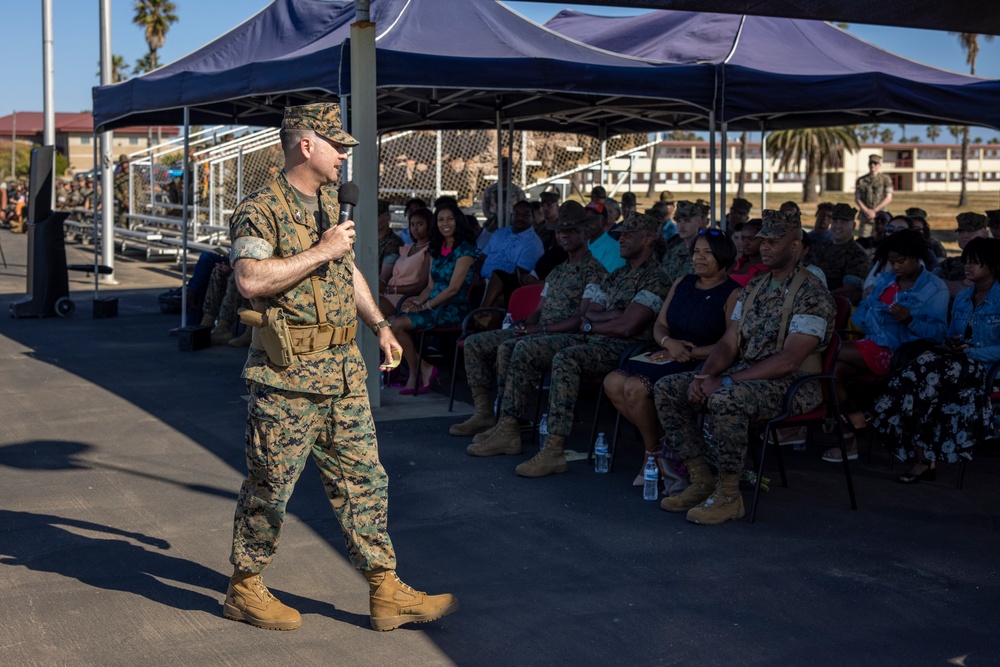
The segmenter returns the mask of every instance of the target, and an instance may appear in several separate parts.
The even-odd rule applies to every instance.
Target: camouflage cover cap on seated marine
[[[782,238],[787,234],[797,229],[801,229],[801,224],[799,214],[792,212],[785,212],[774,210],[763,210],[762,217],[763,226],[756,236],[759,238],[770,239]]]

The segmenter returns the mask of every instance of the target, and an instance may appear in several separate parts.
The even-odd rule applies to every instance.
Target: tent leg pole
[[[507,138],[508,148],[508,157],[506,174],[508,183],[513,185],[513,162],[514,140],[514,120],[508,121],[508,134]],[[512,212],[514,202],[513,201],[512,188],[508,188],[507,196],[506,200],[507,204],[504,209],[505,213],[505,224],[510,225],[513,219],[507,219],[508,211]]]
[[[371,19],[369,2],[360,0],[355,3],[355,21],[350,25],[351,77],[354,87],[351,91],[352,134],[360,143],[354,150],[353,179],[362,194],[358,209],[354,212],[354,219],[361,222],[357,225],[356,267],[364,277],[372,295],[378,295],[377,244],[377,230],[374,222],[377,218],[377,205],[379,181],[379,166],[377,114],[375,23]],[[369,372],[365,382],[372,408],[381,407],[379,360],[380,351],[373,334],[365,333],[360,340],[362,355]]]
[[[607,145],[606,126],[602,123],[600,127],[600,156],[599,185],[603,187],[605,186],[606,173]]]
[[[715,111],[709,113],[709,160],[710,158],[709,173],[710,189],[709,193],[710,217],[709,224],[711,225],[717,213],[716,202],[716,170],[715,166],[716,154],[716,134]]]
[[[189,213],[189,185],[191,181],[190,166],[190,122],[189,107],[185,106],[183,112],[184,138],[184,163],[182,206],[182,241],[181,308],[181,328],[187,326],[187,299],[186,284]],[[151,163],[151,181],[152,179],[152,161]]]
[[[436,198],[440,197],[442,193],[442,135],[439,129],[436,133],[436,155],[435,162],[436,166],[435,175]]]
[[[341,94],[340,99],[341,120],[343,128],[349,128],[348,132],[352,131],[349,115],[349,96]],[[341,181],[345,183],[351,179],[353,174],[353,151],[349,153],[347,160],[342,163],[341,172]],[[381,146],[381,137],[379,140]]]
[[[506,207],[504,206],[505,198],[505,189],[502,176],[503,166],[502,120],[501,115],[500,101],[498,97],[497,101],[496,120],[497,162],[497,208],[496,213],[498,229],[505,226],[505,217]]]
[[[761,140],[760,144],[761,148],[761,209],[766,209],[767,183],[767,173],[766,138],[765,123],[761,120]]]
[[[728,170],[727,161],[729,150],[728,144],[727,123],[722,121],[721,125],[722,143],[721,165],[720,204],[720,214],[719,218],[721,227],[724,231],[728,231],[727,213],[725,208],[727,200],[727,192]]]
[[[526,189],[528,181],[527,170],[527,132],[522,131],[520,137],[521,135],[521,183],[522,189]]]

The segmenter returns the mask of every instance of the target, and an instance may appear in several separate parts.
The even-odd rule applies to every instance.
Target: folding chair
[[[475,320],[476,315],[488,312],[509,313],[514,321],[525,319],[535,311],[541,299],[541,293],[544,287],[544,283],[519,287],[512,293],[507,309],[488,307],[482,307],[474,309],[467,314],[462,323],[460,335],[455,346],[452,368],[448,411],[451,412],[453,408],[457,377],[457,371],[460,355],[464,354],[465,341],[468,336],[477,332],[469,330]]]
[[[755,520],[761,483],[769,442],[773,442],[783,488],[788,487],[787,479],[778,436],[778,428],[807,426],[807,440],[814,425],[832,420],[841,454],[844,472],[852,510],[858,510],[849,463],[843,440],[843,427],[835,386],[834,368],[841,346],[840,335],[834,332],[829,346],[823,354],[822,372],[805,376],[794,382],[786,393],[782,413],[768,420],[761,420],[750,426],[750,442],[755,442],[762,426],[761,448],[749,520],[752,524]],[[823,392],[823,401],[816,409],[800,414],[794,414],[794,397],[801,387],[810,382],[819,382]]]

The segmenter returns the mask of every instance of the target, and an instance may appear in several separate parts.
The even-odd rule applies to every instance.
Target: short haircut
[[[787,208],[792,210],[797,213],[801,213],[800,209],[797,203],[789,200],[781,204],[778,210],[783,210]]]
[[[981,237],[976,237],[968,242],[961,256],[961,260],[965,263],[972,262],[980,264],[989,269],[991,273],[995,278],[1000,277],[1000,239],[996,239]]]
[[[422,198],[414,197],[407,200],[404,207],[404,211],[415,205],[419,208],[428,208],[426,203]]]
[[[707,240],[711,253],[721,268],[726,271],[735,264],[737,257],[737,250],[730,236],[717,228],[710,228],[705,230],[701,230],[695,239],[696,244],[698,239],[703,238]]]
[[[817,210],[817,215],[821,211],[827,211],[832,213],[834,206],[833,202],[823,202],[818,205]]]
[[[305,129],[290,129],[282,128],[279,132],[279,138],[281,143],[282,151],[286,153],[293,148],[298,145],[303,138],[311,137],[316,134],[311,130]]]
[[[910,257],[923,260],[926,256],[928,248],[927,244],[919,230],[906,229],[887,236],[879,246],[876,257],[880,259],[887,259],[890,252],[894,252],[906,257]]]

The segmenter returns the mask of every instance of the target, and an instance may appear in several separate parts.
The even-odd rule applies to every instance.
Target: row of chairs
[[[759,453],[755,456],[756,472],[752,501],[748,521],[755,522],[768,449],[774,450],[782,487],[789,486],[778,434],[779,428],[807,428],[807,441],[813,437],[816,425],[830,425],[841,451],[843,471],[851,509],[856,510],[857,504],[852,475],[843,440],[844,429],[841,411],[835,387],[834,371],[844,337],[858,334],[848,329],[852,306],[848,299],[834,294],[836,307],[835,332],[823,357],[822,371],[798,379],[786,393],[782,412],[777,416],[750,425],[749,441],[752,445],[760,443]],[[449,412],[453,409],[460,356],[464,354],[465,339],[476,331],[477,316],[484,313],[509,314],[515,320],[526,318],[535,310],[541,297],[541,284],[518,288],[513,294],[507,309],[479,308],[470,312],[459,327],[429,329],[421,333],[418,350],[423,348],[424,334],[451,335],[454,341],[449,397]],[[809,413],[795,414],[793,407],[796,393],[809,383],[819,383],[823,396],[823,402]],[[597,403],[591,429],[588,461],[592,459],[594,441],[605,404],[602,377],[587,378],[598,387]],[[622,416],[616,412],[614,428],[609,444],[610,466],[614,465]],[[538,424],[548,380],[548,375],[539,382],[534,424]],[[900,368],[915,357],[912,347],[896,352],[893,368]],[[994,387],[1000,370],[1000,361],[989,370],[987,386]],[[636,346],[625,351],[619,361],[620,365],[643,350],[644,346]],[[1000,391],[993,391],[990,399],[1000,405]],[[960,489],[965,468],[964,461],[960,468],[958,485]],[[532,439],[537,442],[537,428]],[[869,460],[872,445],[869,441]]]

